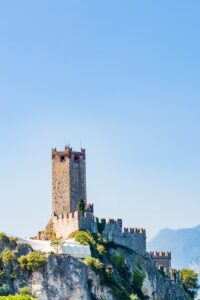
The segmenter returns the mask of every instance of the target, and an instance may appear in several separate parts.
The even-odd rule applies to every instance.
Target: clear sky
[[[200,43],[200,2],[180,0],[148,1],[138,0],[116,1],[90,1],[10,0],[0,2],[0,201],[0,231],[23,236],[29,236],[44,228],[50,215],[51,203],[51,147],[56,146],[61,151],[68,142],[76,151],[81,146],[87,149],[87,180],[88,200],[95,203],[95,214],[102,217],[124,218],[124,225],[133,227],[142,226],[146,228],[148,237],[155,235],[160,228],[167,227],[175,228],[194,226],[200,223],[199,213],[200,199]]]

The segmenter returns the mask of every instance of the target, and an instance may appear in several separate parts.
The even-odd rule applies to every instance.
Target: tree
[[[83,245],[89,245],[94,247],[95,249],[96,247],[96,242],[94,238],[91,233],[92,232],[86,231],[80,230],[80,231],[79,230],[72,232],[69,236],[69,238],[74,238],[75,240],[76,241]]]
[[[19,263],[21,268],[24,269],[25,269],[31,272],[35,272],[36,271],[45,263],[46,259],[45,255],[42,254],[37,252],[30,252],[28,255],[24,256],[20,256],[18,260]]]
[[[15,258],[15,257],[13,252],[7,248],[6,248],[1,252],[0,256],[0,259],[5,267],[9,267],[8,266]]]
[[[78,210],[83,216],[85,212],[85,203],[82,197],[79,199],[78,206]]]
[[[180,276],[182,280],[184,287],[188,294],[194,299],[197,294],[199,288],[198,281],[198,275],[195,271],[187,269],[184,269],[180,271]]]
[[[61,249],[64,244],[64,240],[63,242],[62,238],[55,238],[51,240],[51,247],[53,247],[57,254],[59,253]]]
[[[132,283],[133,287],[135,290],[136,291],[137,291],[142,289],[143,282],[145,278],[145,274],[140,270],[138,269],[134,269],[132,275]]]

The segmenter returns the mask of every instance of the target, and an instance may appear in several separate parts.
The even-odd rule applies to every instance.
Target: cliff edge
[[[98,245],[98,252],[93,246],[92,250],[93,256],[84,260],[78,259],[68,255],[58,254],[48,254],[33,252],[30,246],[25,244],[20,244],[14,239],[3,236],[0,240],[0,292],[4,291],[5,294],[17,294],[21,288],[29,287],[31,294],[38,299],[45,300],[98,300],[103,299],[110,300],[141,299],[179,300],[190,299],[188,295],[185,291],[182,283],[177,273],[167,273],[163,270],[158,270],[148,253],[140,254],[129,249],[109,242],[102,245]]]

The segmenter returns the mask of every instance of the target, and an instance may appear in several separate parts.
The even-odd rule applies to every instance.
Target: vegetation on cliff
[[[24,281],[25,273],[29,274],[38,270],[45,263],[46,259],[45,255],[37,252],[33,252],[30,246],[26,244],[18,244],[17,239],[12,237],[8,237],[2,233],[0,235],[0,299],[30,300],[35,299],[29,295],[29,287],[24,286],[23,281]],[[21,295],[7,295],[13,292],[15,294],[14,281],[17,279],[21,279],[17,293]]]
[[[92,253],[92,257],[84,259],[85,264],[90,267],[99,274],[102,284],[108,286],[116,299],[124,300],[127,299],[148,299],[148,296],[145,295],[142,289],[146,275],[145,264],[149,259],[148,255],[137,256],[134,263],[134,267],[131,269],[129,263],[126,258],[126,253],[132,251],[123,247],[118,246],[113,243],[102,240],[101,234],[95,234],[85,231],[75,231],[69,236],[74,238],[77,241],[84,245],[90,245]],[[185,299],[193,299],[198,289],[197,281],[193,271],[186,274],[186,272],[179,272],[174,270],[174,279],[177,283],[178,286],[187,292]],[[159,272],[164,281],[169,280],[169,274],[162,268]]]
[[[31,296],[29,287],[33,282],[28,280],[38,274],[43,280],[36,283],[42,285],[44,281],[44,277],[46,281],[55,269],[54,279],[57,278],[66,282],[71,282],[71,270],[68,276],[66,270],[71,269],[73,263],[75,273],[78,267],[85,276],[85,282],[83,286],[87,286],[91,299],[96,300],[105,298],[96,294],[95,287],[98,281],[99,288],[103,290],[107,289],[109,295],[113,295],[111,299],[122,300],[142,300],[149,299],[148,291],[144,289],[146,281],[152,282],[156,279],[155,290],[156,296],[158,295],[160,300],[165,298],[167,292],[167,299],[177,299],[177,295],[181,295],[182,299],[193,299],[198,288],[197,281],[197,275],[193,271],[183,270],[174,274],[173,283],[164,269],[158,271],[148,254],[140,254],[129,249],[104,240],[103,241],[101,233],[95,234],[84,231],[76,231],[70,235],[83,245],[90,245],[92,256],[83,260],[79,260],[68,256],[56,254],[48,255],[33,251],[29,245],[23,244],[19,244],[15,239],[6,237],[4,234],[0,234],[0,299],[15,300],[31,300],[36,299]],[[49,289],[48,280],[45,284],[45,289]],[[55,247],[59,246],[60,240],[55,242]],[[63,274],[70,277],[69,281],[67,281]],[[50,275],[46,277],[47,272]]]
[[[184,269],[180,271],[180,275],[185,289],[189,295],[190,295],[192,299],[196,297],[199,288],[198,281],[198,274],[192,270]]]
[[[100,234],[96,235],[88,231],[75,231],[70,234],[69,238],[74,238],[75,240],[83,245],[90,245],[91,250],[93,255],[95,256],[99,254],[100,255],[104,255],[106,251],[106,250]]]
[[[90,232],[82,231],[75,231],[69,236],[75,238],[75,240],[85,245],[90,245],[93,257],[91,257],[84,259],[84,262],[99,274],[102,282],[102,284],[109,286],[110,289],[116,299],[124,300],[127,299],[137,299],[137,295],[142,299],[146,298],[141,289],[145,275],[142,270],[137,269],[131,274],[125,262],[125,255],[122,247],[116,251],[111,251],[117,247],[112,243],[106,242],[102,240],[101,234],[91,234]]]
[[[43,255],[37,252],[32,252],[25,256],[24,255],[19,258],[18,260],[19,264],[22,269],[26,269],[27,271],[34,272],[38,270],[44,263],[46,261],[46,257]]]

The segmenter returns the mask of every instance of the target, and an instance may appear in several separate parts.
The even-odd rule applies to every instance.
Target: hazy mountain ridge
[[[151,240],[147,244],[148,250],[156,250],[160,251],[165,250],[170,250],[172,253],[172,267],[180,269],[186,267],[193,265],[200,265],[200,225],[192,228],[188,228],[176,229],[177,230],[167,228],[162,230]]]

